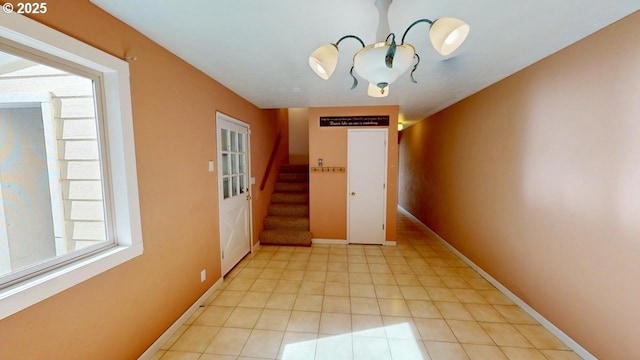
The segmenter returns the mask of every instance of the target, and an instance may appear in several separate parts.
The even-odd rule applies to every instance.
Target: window
[[[0,310],[0,319],[141,254],[142,244],[133,138],[128,70],[127,63],[19,15],[3,15],[3,23],[0,27]]]
[[[99,76],[85,77],[36,62],[9,52],[23,53],[5,43],[0,45],[0,289],[35,275],[40,271],[115,244],[114,239],[107,234],[108,215],[110,206],[108,188],[104,186],[105,163],[100,153],[100,144],[104,143],[100,123],[99,99],[93,89],[102,87]]]

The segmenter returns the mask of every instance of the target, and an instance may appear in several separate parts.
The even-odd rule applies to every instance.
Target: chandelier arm
[[[420,58],[418,54],[417,53],[413,55],[417,60],[417,61],[413,67],[412,72],[411,70],[410,76],[411,82],[416,83],[417,83],[413,75],[417,68],[419,63],[420,63]]]
[[[388,69],[393,67],[393,60],[395,56],[396,50],[395,34],[394,33],[390,33],[387,37],[385,41],[386,42],[388,42],[389,38],[392,38],[391,43],[387,52],[385,56],[385,63]]]
[[[350,71],[350,74],[353,79],[353,83],[351,87],[351,91],[352,90],[356,88],[358,84],[358,80],[357,79],[353,73],[354,69],[354,68],[353,64]]]
[[[337,46],[338,46],[340,42],[348,38],[352,38],[358,41],[359,41],[363,48],[365,47],[365,45],[363,41],[357,36],[353,35],[346,35],[342,37],[334,44]]]
[[[410,25],[405,31],[402,37],[401,44],[402,45],[404,45],[405,38],[410,29],[411,29],[416,25],[423,22],[429,23],[430,25],[434,22],[426,18],[424,19],[417,20]]]

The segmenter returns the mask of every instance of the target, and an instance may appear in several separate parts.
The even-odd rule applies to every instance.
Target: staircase
[[[271,198],[271,203],[268,208],[267,216],[264,220],[264,229],[259,235],[261,245],[311,246],[311,234],[309,230],[309,167],[305,165],[281,165],[274,191]]]

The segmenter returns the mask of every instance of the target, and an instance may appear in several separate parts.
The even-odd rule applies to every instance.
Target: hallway
[[[458,359],[561,360],[581,359],[562,343],[429,234],[412,219],[398,211],[397,246],[329,245],[314,245],[310,248],[265,246],[242,260],[226,278],[224,283],[162,347],[154,356],[153,360],[276,359],[387,359],[454,360]]]

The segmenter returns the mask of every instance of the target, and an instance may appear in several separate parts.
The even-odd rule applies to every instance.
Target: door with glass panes
[[[223,275],[232,269],[250,250],[251,240],[250,197],[249,172],[249,125],[217,112],[218,173],[219,185],[219,206],[222,271]]]

